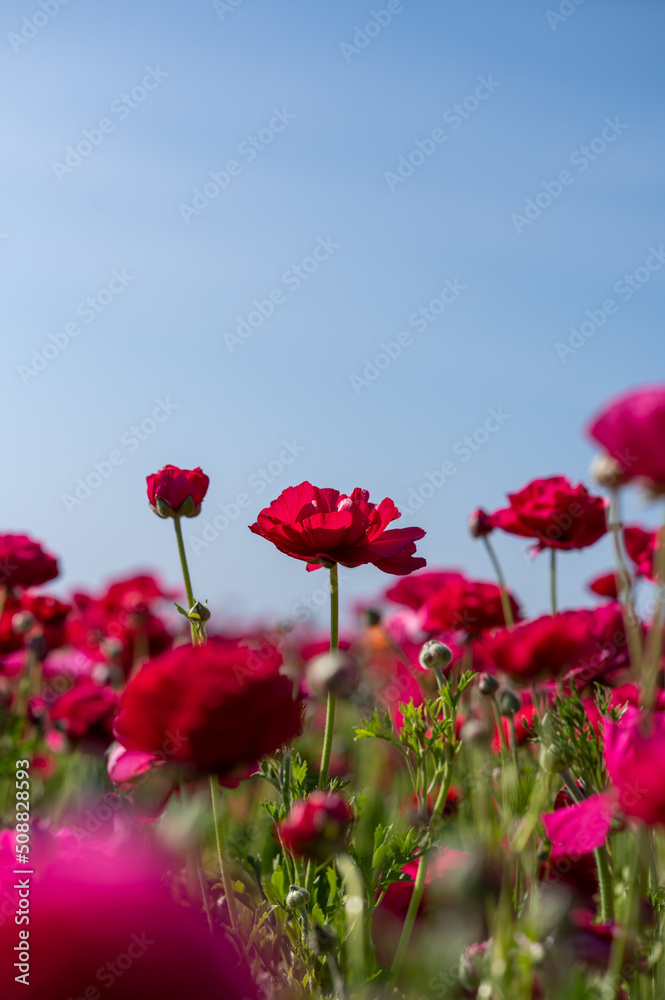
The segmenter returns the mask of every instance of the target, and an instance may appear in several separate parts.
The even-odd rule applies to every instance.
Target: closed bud
[[[608,455],[604,455],[596,456],[593,460],[590,469],[590,476],[599,486],[609,489],[614,489],[626,483],[627,479],[620,462]]]
[[[464,743],[483,743],[487,741],[490,735],[490,732],[486,722],[482,719],[471,718],[465,721],[460,730],[460,740]]]
[[[494,529],[489,515],[480,508],[476,508],[470,515],[468,525],[470,534],[474,538],[484,537],[490,534]]]
[[[549,773],[555,774],[565,770],[575,761],[575,753],[572,745],[566,746],[554,743],[550,745],[541,744],[539,759],[540,764],[543,769]]]
[[[375,626],[381,623],[382,617],[381,613],[377,610],[372,608],[367,608],[364,613],[365,620],[367,625],[371,627]]]
[[[35,626],[36,620],[30,611],[22,611],[12,615],[12,630],[17,633],[22,634],[29,632],[29,630]]]
[[[488,673],[484,673],[480,675],[478,682],[478,687],[481,693],[486,696],[493,696],[499,688],[500,685],[498,680],[492,675]]]
[[[420,666],[425,669],[437,669],[444,670],[449,666],[452,660],[452,652],[449,647],[437,640],[430,640],[423,645],[420,652],[419,659]]]
[[[514,716],[518,712],[522,705],[522,701],[519,695],[509,689],[505,689],[501,694],[499,700],[499,709],[501,715],[509,718]]]
[[[291,885],[286,897],[286,903],[287,907],[293,910],[297,910],[304,906],[309,902],[311,897],[309,892],[303,887]]]
[[[306,669],[306,681],[314,694],[323,695],[330,693],[337,697],[348,698],[357,688],[359,679],[357,667],[348,654],[338,651],[321,654],[309,662]]]
[[[206,623],[210,619],[211,613],[208,607],[197,601],[189,611],[189,616]]]
[[[41,629],[36,629],[28,634],[25,641],[26,648],[35,654],[38,659],[43,660],[46,656],[48,652],[48,644]]]

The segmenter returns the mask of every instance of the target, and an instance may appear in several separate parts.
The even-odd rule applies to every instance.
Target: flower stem
[[[335,696],[329,691],[327,701],[327,709],[319,779],[319,787],[323,789],[327,784],[332,745],[335,716]],[[330,569],[331,618],[330,633],[330,654],[335,654],[338,649],[339,597],[338,578],[338,567],[335,563]]]
[[[514,618],[502,569],[493,547],[488,537],[484,535],[482,539],[494,569],[499,585],[503,614],[506,627],[511,628],[514,626]]]
[[[217,776],[211,774],[210,781],[211,796],[216,838],[219,866],[232,928],[236,932],[238,928],[238,919],[237,906],[233,888],[225,842],[224,827],[219,792],[219,784]]]
[[[596,864],[599,883],[600,897],[600,918],[603,923],[607,923],[614,920],[614,904],[612,871],[610,865],[607,847],[604,845],[595,849],[594,853]]]
[[[428,866],[428,853],[426,852],[420,857],[413,891],[398,946],[391,969],[392,973],[397,977],[401,970],[424,890]]]
[[[177,516],[173,518],[180,560],[187,600],[187,610],[190,611],[196,603],[194,598],[191,580],[188,567],[182,532],[180,517]],[[196,622],[190,619],[190,626],[192,641],[193,645],[202,644],[205,640],[205,626],[203,622]]]
[[[557,614],[557,589],[556,566],[556,549],[552,548],[550,550],[550,591],[552,611],[553,616]]]

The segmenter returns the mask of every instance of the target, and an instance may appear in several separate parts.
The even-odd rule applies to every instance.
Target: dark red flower
[[[305,799],[294,803],[285,819],[278,824],[279,835],[287,848],[295,854],[312,856],[321,861],[325,861],[333,855],[345,849],[351,824],[353,820],[353,812],[344,798],[338,794],[320,791],[314,791]]]
[[[209,477],[198,467],[192,470],[184,470],[172,465],[166,465],[156,473],[147,476],[147,489],[149,502],[153,510],[161,517],[172,517],[181,516],[192,517],[198,515],[209,485]]]
[[[481,508],[476,508],[471,513],[468,524],[470,535],[475,538],[485,537],[491,533],[494,529],[491,517],[488,513]]]
[[[537,550],[549,548],[567,550],[584,548],[593,544],[606,533],[606,502],[602,497],[591,495],[582,483],[575,488],[568,479],[561,475],[548,478],[534,480],[519,491],[508,495],[510,506],[496,511],[488,516],[492,526],[522,537],[537,539]]]
[[[615,600],[618,600],[618,585],[616,576],[614,572],[594,577],[588,584],[588,589],[599,596]]]
[[[587,431],[590,437],[600,444],[620,468],[624,482],[636,479],[644,481],[652,488],[665,486],[665,385],[655,385],[633,390],[609,402],[590,424]]]
[[[128,684],[122,696],[120,711],[114,726],[115,736],[125,748],[156,754],[166,761],[229,777],[245,773],[264,756],[274,752],[297,737],[301,728],[302,701],[294,697],[292,682],[280,673],[281,658],[277,650],[264,644],[257,652],[250,644],[210,642],[200,647],[182,645],[146,663]]]
[[[488,638],[486,644],[488,654],[499,669],[517,679],[528,681],[534,678],[554,678],[575,667],[586,650],[589,639],[589,625],[585,615],[573,611],[560,613],[554,616],[547,615],[531,621],[520,623],[511,630],[505,629]]]
[[[40,543],[26,535],[20,534],[0,534],[0,586],[12,588],[16,586],[27,587],[39,586],[57,577],[59,572],[57,559],[42,548]]]
[[[28,591],[21,594],[21,609],[33,615],[38,625],[42,629],[49,651],[64,645],[66,638],[66,621],[72,609],[71,605],[63,602],[51,596]]]
[[[387,498],[377,505],[370,502],[368,491],[356,488],[349,497],[332,489],[320,489],[305,481],[297,486],[287,488],[266,508],[261,511],[250,530],[272,542],[281,552],[308,563],[307,570],[317,569],[323,564],[338,564],[354,567],[370,563],[387,573],[405,575],[424,566],[427,560],[414,557],[417,542],[426,532],[420,528],[387,529],[388,524],[401,516],[393,502]]]
[[[118,695],[111,689],[94,683],[85,678],[52,702],[49,711],[51,722],[60,723],[69,737],[75,741],[84,740],[109,746],[113,739],[112,723],[118,708]]]
[[[450,629],[464,631],[475,636],[484,629],[505,625],[500,589],[495,583],[471,580],[460,574],[450,574],[443,587],[431,594],[422,605],[419,612],[422,628],[427,632],[435,632]],[[515,620],[520,617],[520,608],[513,596],[509,594],[508,597]]]
[[[638,575],[653,581],[655,577],[655,569],[654,558],[658,544],[658,532],[646,530],[638,526],[624,526],[624,541],[627,554],[636,567]]]

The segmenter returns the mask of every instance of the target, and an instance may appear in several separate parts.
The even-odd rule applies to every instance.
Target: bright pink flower
[[[0,586],[12,588],[17,586],[25,588],[41,585],[57,577],[59,572],[57,559],[43,549],[40,543],[26,535],[20,534],[0,534]]]
[[[287,848],[295,854],[315,857],[320,861],[325,861],[333,855],[345,849],[353,817],[353,812],[344,798],[336,793],[314,791],[305,799],[294,803],[285,819],[278,824],[279,835]]]
[[[301,729],[302,701],[293,695],[293,683],[280,673],[281,658],[277,650],[264,644],[259,651],[240,643],[213,643],[200,647],[182,645],[143,665],[124,690],[114,728],[116,738],[127,750],[139,750],[161,756],[166,761],[230,778],[247,772],[261,757],[274,752],[297,737]]]
[[[639,819],[649,825],[665,824],[665,713],[658,711],[653,713],[648,724],[639,709],[629,706],[619,721],[605,718],[602,724],[605,742],[604,753],[607,770],[612,781],[619,793],[619,805],[624,815]]]
[[[436,632],[447,629],[463,631],[471,635],[476,635],[483,630],[500,626],[505,624],[500,589],[496,584],[490,582],[470,580],[460,574],[449,574],[449,578],[443,587],[429,596],[420,608],[421,625],[425,632]],[[509,602],[515,619],[520,619],[520,608],[513,596],[508,594]]]
[[[160,517],[172,517],[181,516],[192,517],[198,515],[209,485],[209,477],[198,467],[192,470],[184,470],[172,465],[167,465],[155,473],[147,477],[147,489],[149,502],[152,508]]]
[[[387,530],[387,526],[401,515],[391,500],[387,498],[377,505],[370,502],[368,491],[356,488],[349,497],[332,489],[319,489],[306,481],[297,486],[287,488],[266,508],[261,511],[250,530],[272,542],[282,552],[307,563],[308,571],[336,562],[349,568],[371,563],[388,574],[405,575],[424,566],[427,562],[422,558],[415,558],[415,542],[424,536],[424,530],[417,527]]]
[[[557,677],[573,668],[586,650],[589,637],[589,627],[584,615],[573,611],[560,613],[555,616],[546,615],[534,620],[517,624],[513,630],[504,629],[487,638],[485,645],[489,656],[500,670],[519,680],[546,679]]]
[[[653,581],[655,577],[655,571],[654,558],[658,543],[658,532],[646,530],[638,526],[634,525],[624,527],[624,539],[626,551],[631,560],[635,564],[638,575]]]
[[[641,480],[653,488],[665,486],[665,385],[653,385],[630,391],[608,403],[590,424],[587,431],[591,438],[600,444],[621,469],[624,481]]]
[[[618,600],[618,587],[616,575],[614,572],[594,577],[588,584],[588,589],[599,596],[614,600]]]
[[[608,836],[616,809],[616,793],[605,793],[592,795],[581,802],[543,814],[540,817],[548,839],[552,842],[551,861],[555,861],[564,856],[576,858],[591,852],[602,845]]]
[[[565,476],[556,476],[532,481],[519,491],[508,495],[510,506],[496,511],[489,515],[489,521],[494,527],[519,536],[538,540],[537,550],[551,548],[564,550],[581,549],[593,544],[606,533],[606,501],[601,497],[590,494],[582,483],[575,487]]]

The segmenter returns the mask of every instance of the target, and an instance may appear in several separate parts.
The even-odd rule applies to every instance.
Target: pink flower
[[[629,391],[609,402],[590,424],[587,431],[590,437],[600,444],[620,468],[624,482],[635,480],[642,481],[652,488],[665,487],[665,385],[652,385]]]
[[[581,802],[543,814],[540,817],[548,839],[552,842],[551,861],[555,861],[563,857],[577,858],[594,850],[604,843],[609,833],[616,808],[616,793],[605,793],[593,795]]]
[[[424,566],[427,562],[422,558],[415,558],[415,542],[425,535],[424,530],[416,527],[387,530],[387,525],[401,516],[391,499],[385,498],[379,505],[370,502],[368,491],[356,488],[349,497],[330,488],[320,489],[306,481],[297,486],[287,488],[266,508],[261,511],[250,530],[272,542],[282,552],[307,563],[307,570],[319,569],[321,565],[339,564],[354,567],[370,563],[389,574],[406,575]]]
[[[648,825],[653,825],[665,823],[665,727],[665,713],[658,711],[654,712],[647,723],[639,709],[629,706],[618,722],[606,717],[602,724],[605,742],[604,753],[607,770],[614,785],[618,790],[620,807],[625,815],[641,820]]]

